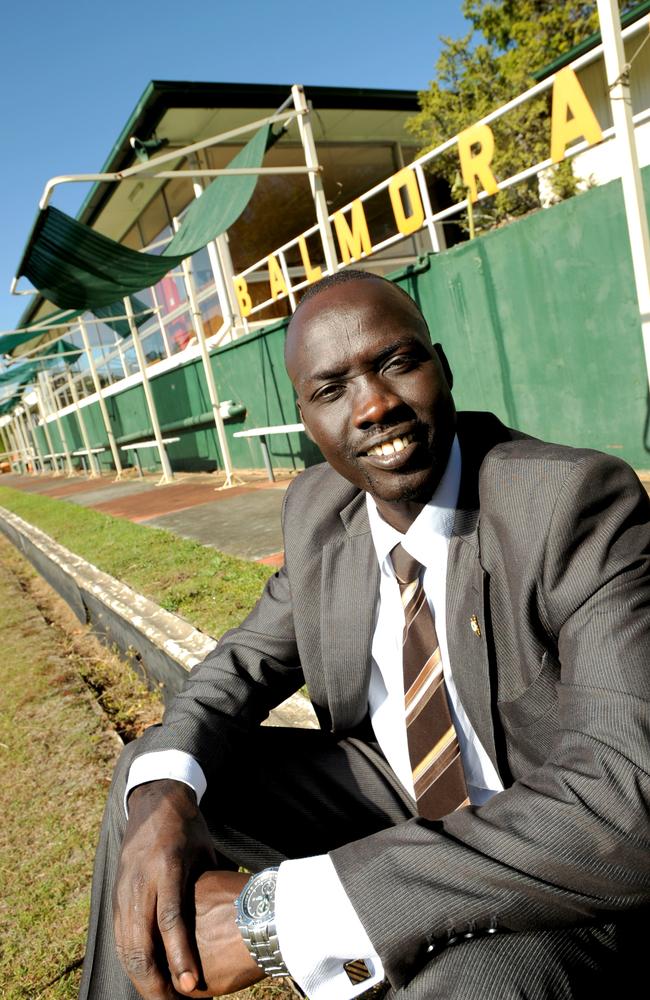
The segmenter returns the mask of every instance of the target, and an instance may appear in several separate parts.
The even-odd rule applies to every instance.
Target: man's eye
[[[389,360],[384,367],[383,371],[392,372],[406,371],[411,369],[417,363],[417,359],[410,355],[397,355]]]
[[[343,391],[343,386],[339,384],[324,385],[318,390],[314,397],[314,399],[320,402],[328,402],[338,398]]]

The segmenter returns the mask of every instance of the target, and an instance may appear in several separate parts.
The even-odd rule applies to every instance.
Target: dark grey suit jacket
[[[650,904],[650,715],[650,504],[634,473],[622,462],[596,452],[553,446],[506,429],[491,414],[460,414],[459,427],[463,464],[460,498],[448,557],[447,628],[451,665],[464,708],[507,789],[481,808],[462,810],[435,824],[417,819],[333,851],[333,863],[395,986],[408,982],[430,944],[473,929],[532,930],[616,919]],[[322,728],[344,735],[366,716],[371,642],[378,590],[378,571],[363,495],[324,464],[304,472],[289,488],[284,506],[286,566],[269,581],[261,601],[241,627],[226,634],[166,714],[164,725],[145,734],[141,752],[173,746],[195,755],[210,778],[226,765],[238,741],[278,703],[306,681]],[[481,634],[470,624],[475,615]]]

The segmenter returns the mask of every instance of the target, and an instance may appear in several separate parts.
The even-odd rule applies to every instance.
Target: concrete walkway
[[[168,530],[178,535],[234,555],[275,565],[282,564],[281,508],[289,477],[272,484],[257,472],[240,473],[244,483],[221,491],[218,477],[204,474],[184,474],[173,484],[157,486],[158,476],[141,479],[127,479],[116,482],[112,477],[67,479],[50,474],[34,475],[7,474],[0,477],[0,485],[68,501],[114,516]]]

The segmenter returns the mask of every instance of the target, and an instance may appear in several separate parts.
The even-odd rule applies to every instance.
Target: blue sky
[[[412,0],[405,4],[375,0],[327,0],[323,3],[293,0],[234,2],[196,0],[189,4],[167,0],[118,0],[101,4],[91,0],[60,0],[56,4],[35,0],[13,0],[3,8],[0,38],[0,109],[3,128],[0,264],[0,331],[15,326],[27,300],[10,296],[7,291],[35,216],[43,185],[53,175],[98,170],[150,79],[275,83],[424,89],[433,75],[442,35],[459,37],[467,27],[460,10],[462,0]],[[53,204],[75,215],[89,186],[71,185],[56,192]]]

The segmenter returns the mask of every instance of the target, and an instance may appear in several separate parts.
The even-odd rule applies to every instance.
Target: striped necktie
[[[431,820],[438,819],[469,803],[457,735],[449,710],[440,650],[433,619],[426,597],[422,580],[422,565],[398,544],[391,551],[391,559],[400,589],[405,618],[403,638],[403,666],[407,736],[417,807],[421,816]]]

